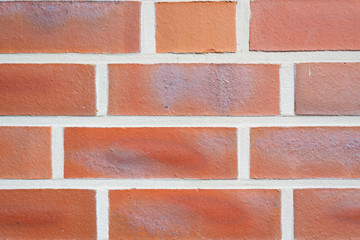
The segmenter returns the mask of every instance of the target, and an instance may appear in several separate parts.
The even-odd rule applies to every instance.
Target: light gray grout
[[[317,189],[322,188],[359,188],[360,184],[360,179],[300,179],[294,180],[290,179],[284,180],[259,179],[241,180],[232,179],[226,180],[207,180],[185,179],[63,179],[41,180],[8,180],[2,179],[0,182],[0,189],[92,189],[96,190],[115,189],[130,189],[134,188],[143,189],[304,189],[313,188]]]
[[[285,64],[281,65],[280,72],[280,105],[281,115],[287,116],[291,116],[295,115],[294,110],[295,98],[294,94],[295,84],[295,77],[294,73],[295,65],[292,63],[288,63],[290,64]]]
[[[108,190],[100,189],[99,188],[96,192],[96,202],[97,222],[97,239],[100,240],[105,240],[109,239],[109,205]]]
[[[0,126],[49,126],[72,127],[234,127],[238,128],[249,127],[277,127],[316,126],[360,126],[360,120],[359,116],[265,116],[251,117],[243,116],[237,117],[215,116],[103,116],[93,117],[57,116],[0,116]]]
[[[293,194],[293,189],[282,189],[281,192],[281,218],[282,238],[284,240],[293,240],[294,238],[294,215]]]
[[[62,179],[64,176],[64,131],[63,127],[59,127],[57,126],[51,128],[51,133],[52,163],[52,178],[55,179]]]
[[[236,11],[237,41],[237,52],[249,52],[249,23],[251,13],[250,12],[250,0],[238,0],[237,3]]]
[[[238,159],[239,179],[241,180],[245,180],[250,178],[250,128],[239,128],[238,131]]]
[[[324,62],[360,62],[360,51],[335,51],[301,52],[262,52],[250,51],[249,52],[223,53],[191,54],[162,53],[164,54],[146,53],[105,54],[95,54],[89,53],[85,54],[79,53],[40,53],[36,54],[32,53],[26,54],[22,53],[12,54],[0,54],[0,63],[66,63],[93,64],[128,63],[140,63],[144,64],[167,63],[227,63],[250,64],[278,64]]]
[[[103,116],[107,115],[108,105],[108,87],[109,83],[108,78],[108,68],[106,64],[99,64],[97,65],[96,66],[96,75],[95,79],[96,87],[96,100],[97,116]]]
[[[156,52],[155,31],[155,6],[154,2],[146,1],[148,2],[143,2],[141,8],[141,53],[148,53],[152,54]]]

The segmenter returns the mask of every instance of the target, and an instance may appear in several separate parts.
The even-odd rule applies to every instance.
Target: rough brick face
[[[44,127],[40,128],[36,127],[0,127],[0,178],[11,179],[34,179],[51,178],[52,174],[51,161],[51,135],[50,128]]]
[[[237,177],[237,159],[236,130],[231,128],[65,128],[65,178],[187,178],[228,179]]]
[[[236,52],[236,2],[183,2],[165,3],[155,3],[156,9],[156,52],[161,53],[171,52],[178,53],[187,53],[196,52],[200,53],[215,52]]]
[[[359,222],[360,200],[360,189],[306,189],[302,190],[294,190],[294,209],[295,231],[295,239],[303,240],[314,239],[359,239],[360,233]]]
[[[327,50],[360,50],[360,30],[359,26],[360,18],[360,2],[356,0],[270,0],[253,0],[251,4],[250,39],[250,50],[277,51],[304,51]]]
[[[109,114],[116,115],[275,115],[279,114],[279,65],[272,65],[206,64],[159,64],[151,65],[131,64],[109,65]]]
[[[356,127],[298,127],[294,128],[257,128],[251,129],[251,178],[278,178],[282,179],[295,178],[360,178],[360,157],[359,153],[360,141],[360,128]]]
[[[86,240],[91,239],[96,239],[96,220],[95,191],[85,190],[56,190],[46,189],[44,190],[0,190],[0,228],[1,238],[8,239],[82,239]]]
[[[95,67],[88,65],[62,64],[0,64],[0,115],[95,115],[96,108],[95,103]]]
[[[0,0],[0,239],[23,240],[54,239],[115,240],[330,240],[360,239],[360,0],[124,0]]]
[[[360,63],[305,63],[296,65],[296,101],[295,108],[296,114],[303,115],[360,115]]]
[[[134,240],[147,239],[151,240],[160,239],[180,239],[184,240],[201,239],[281,239],[280,224],[280,193],[276,190],[123,190],[121,191],[110,191],[110,218],[110,239],[125,239]]]
[[[62,2],[3,2],[0,6],[0,32],[4,37],[0,37],[0,53],[53,53],[68,52],[91,53],[116,53],[139,52],[140,48],[140,2],[93,2],[89,1],[81,2]]]

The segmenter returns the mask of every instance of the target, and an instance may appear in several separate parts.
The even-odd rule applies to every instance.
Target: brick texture
[[[237,177],[237,161],[236,130],[232,128],[65,128],[65,178],[192,178],[215,179],[229,179]]]
[[[0,53],[55,53],[68,52],[91,53],[118,53],[139,52],[140,48],[140,2],[93,2],[89,1],[79,2],[3,2],[0,6],[0,31],[2,35],[7,37],[0,37]]]
[[[46,127],[39,128],[37,127],[0,127],[0,178],[11,179],[38,179],[51,178],[52,174],[51,161],[51,135],[50,128]]]
[[[92,239],[96,239],[96,222],[95,191],[87,190],[58,190],[46,189],[44,190],[0,190],[0,226],[1,238],[6,239],[82,239],[87,240]]]
[[[95,100],[95,70],[94,66],[87,65],[59,64],[0,64],[0,115],[95,115],[96,111]]]
[[[110,239],[125,239],[134,240],[147,239],[151,240],[156,239],[224,239],[281,239],[280,222],[280,193],[276,190],[124,190],[122,191],[110,191]]]
[[[360,115],[360,63],[305,63],[296,65],[296,95],[295,110],[297,115]]]
[[[74,0],[0,0],[0,239],[23,240],[51,239],[192,240],[331,240],[360,239],[360,0],[209,0],[191,1],[165,0]]]
[[[251,130],[251,178],[278,178],[282,179],[297,178],[360,178],[360,157],[359,153],[360,135],[360,127],[298,127],[294,128],[255,128]]]
[[[236,52],[236,2],[184,2],[164,3],[155,3],[156,9],[156,51],[159,53],[165,53],[169,52],[178,53],[191,53],[226,52]]]
[[[268,1],[264,0],[252,0],[251,5],[250,38],[250,50],[275,51],[304,51],[327,50],[360,50],[360,29],[358,25],[360,21],[360,2],[356,0],[275,0]]]
[[[314,239],[358,239],[360,235],[359,220],[360,198],[360,189],[303,189],[303,190],[294,190],[294,207],[295,229],[295,239],[303,240]]]
[[[151,65],[131,64],[109,65],[109,114],[116,115],[279,115],[279,65],[274,65],[203,64],[159,64]]]

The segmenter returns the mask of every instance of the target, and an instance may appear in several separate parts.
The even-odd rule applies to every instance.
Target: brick
[[[109,214],[110,228],[110,239],[122,239],[135,240],[146,239],[150,240],[161,239],[177,239],[182,240],[205,239],[281,239],[280,220],[280,192],[276,190],[119,190],[114,190],[109,192],[110,202]]]
[[[250,38],[250,50],[273,51],[305,51],[328,50],[360,50],[360,30],[359,26],[360,18],[360,2],[356,0],[285,0],[273,0],[269,1],[263,0],[252,0],[251,5]]]
[[[0,6],[0,32],[4,37],[0,37],[0,53],[58,53],[65,52],[88,53],[128,53],[140,51],[140,2],[93,2],[89,1],[81,2],[67,2],[63,1],[51,2],[32,2],[2,2]]]
[[[0,127],[0,178],[11,179],[40,179],[51,178],[52,174],[51,161],[51,130],[47,127]]]
[[[296,89],[295,112],[299,115],[360,115],[360,63],[308,63],[304,64],[296,64]]]
[[[232,128],[65,128],[65,178],[167,178],[226,179],[237,178],[237,152],[236,129]]]
[[[134,64],[120,64],[116,65],[109,65],[109,114],[114,115],[233,115],[279,115],[279,66],[256,64],[251,65],[229,64],[154,64],[150,65]]]
[[[257,128],[251,129],[251,178],[291,179],[298,178],[360,178],[360,127],[306,127],[280,128]]]
[[[172,2],[160,3],[155,3],[156,11],[156,52],[161,53],[173,52],[176,53],[190,53],[229,52],[236,52],[236,2]]]
[[[87,190],[61,190],[43,189],[41,190],[0,190],[0,226],[1,238],[6,239],[82,239],[86,240],[91,239],[96,239],[96,214],[95,191]]]
[[[96,110],[95,77],[95,70],[94,66],[87,65],[59,64],[0,64],[0,115],[95,115]]]
[[[359,239],[360,233],[359,223],[360,201],[360,189],[303,189],[294,191],[294,205],[295,233],[295,239],[303,240],[314,239]]]

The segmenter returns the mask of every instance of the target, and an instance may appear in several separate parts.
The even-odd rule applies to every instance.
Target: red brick
[[[360,189],[306,189],[302,190],[294,190],[294,208],[295,230],[295,239],[303,240],[316,239],[359,239],[360,233],[359,223],[360,203]]]
[[[251,178],[275,178],[283,179],[306,178],[360,178],[360,156],[359,152],[360,140],[360,127],[298,127],[292,128],[257,128],[251,129]]]
[[[359,26],[360,18],[360,1],[356,0],[269,0],[252,0],[251,5],[250,42],[250,50],[277,51],[305,51],[328,50],[360,50],[360,30]]]
[[[308,63],[304,64],[296,64],[296,93],[295,110],[297,115],[360,115],[360,63]]]
[[[156,49],[158,53],[164,53],[168,52],[183,53],[200,52],[198,53],[219,52],[236,52],[236,2],[165,2],[161,3],[155,3],[156,11]]]
[[[60,64],[0,64],[0,92],[2,92],[0,96],[0,115],[95,115],[96,108],[95,79],[95,70],[94,66],[86,65]]]
[[[109,114],[114,115],[279,115],[279,66],[258,64],[250,65],[228,64],[155,64],[151,65],[131,64],[121,64],[117,65],[109,65]]]
[[[1,238],[6,239],[82,239],[86,240],[91,239],[96,239],[96,214],[95,191],[87,190],[58,190],[44,189],[42,190],[0,190],[0,228]]]
[[[65,178],[181,178],[224,179],[237,178],[237,152],[236,129],[230,128],[65,128]]]
[[[51,161],[51,132],[50,128],[46,127],[0,127],[0,178],[15,179],[36,179],[51,178],[52,174]]]
[[[64,1],[52,2],[2,2],[0,6],[0,32],[4,36],[0,38],[0,53],[53,53],[68,52],[91,53],[118,53],[139,52],[140,48],[140,2],[93,2],[89,1],[81,2],[68,2]]]
[[[120,191],[110,191],[110,218],[110,239],[122,239],[135,240],[146,239],[150,240],[161,239],[180,239],[184,240],[203,239],[277,239],[281,239],[280,222],[280,192],[276,190],[122,190]]]

